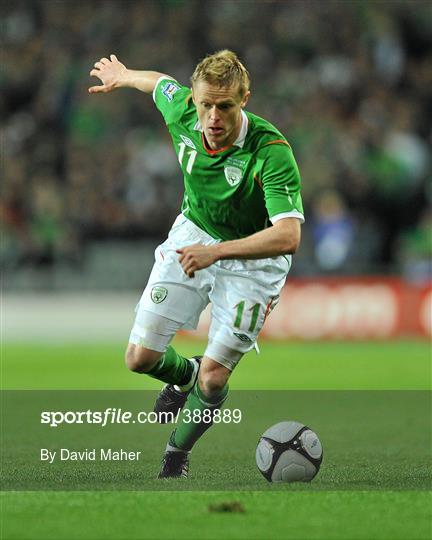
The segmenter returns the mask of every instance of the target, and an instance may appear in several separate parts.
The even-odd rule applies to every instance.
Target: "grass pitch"
[[[401,540],[430,538],[429,494],[412,492],[329,492],[320,493],[297,493],[180,492],[163,493],[145,492],[70,492],[10,493],[3,495],[3,510],[5,518],[2,539],[44,539],[48,540],[69,539],[216,539],[282,539],[321,540],[372,539]],[[209,511],[209,505],[227,501],[241,501],[245,509],[244,513],[218,513]]]
[[[103,484],[96,478],[92,489],[78,478],[73,491],[5,491],[2,495],[2,539],[39,539],[202,538],[397,539],[429,539],[431,535],[429,462],[430,447],[428,398],[423,390],[430,389],[430,349],[428,344],[415,342],[388,343],[262,343],[262,355],[248,354],[232,377],[231,388],[241,390],[315,390],[316,401],[309,403],[301,396],[286,409],[302,420],[314,415],[326,454],[322,470],[312,484],[278,487],[268,484],[256,474],[252,457],[249,465],[235,459],[248,436],[259,436],[264,418],[249,427],[251,435],[226,437],[227,452],[217,447],[215,434],[211,433],[193,453],[191,482],[168,481],[164,483],[164,491],[113,491],[103,490]],[[154,389],[160,386],[157,382],[128,372],[122,365],[122,348],[103,345],[24,346],[9,344],[2,348],[2,379],[4,389]],[[358,390],[347,394],[357,401],[356,407],[334,401],[330,412],[327,390]],[[203,343],[181,340],[176,345],[187,356],[203,350]],[[386,425],[392,438],[396,436],[400,424],[399,446],[380,432],[379,426]],[[351,418],[351,432],[346,438],[340,429]],[[422,452],[412,434],[418,437],[424,432]],[[245,509],[238,512],[210,511],[219,508]],[[238,488],[228,480],[233,476],[241,482]],[[117,488],[127,489],[127,476]],[[403,392],[370,392],[366,390],[391,390]],[[147,466],[156,470],[158,465],[152,461]],[[380,396],[379,405],[370,398]],[[392,396],[386,407],[385,395]],[[123,476],[119,469],[113,475]],[[371,483],[374,476],[378,486]],[[423,396],[419,401],[412,396]]]
[[[278,390],[297,389],[316,390],[379,389],[429,389],[431,381],[431,348],[426,342],[406,341],[388,342],[361,342],[357,343],[333,342],[264,342],[260,344],[261,352],[258,356],[253,350],[243,358],[230,379],[230,388],[245,390]],[[161,384],[153,379],[129,372],[124,366],[123,360],[125,345],[75,344],[35,345],[8,344],[2,346],[2,387],[9,389],[127,389],[159,389]],[[189,357],[201,353],[205,348],[205,342],[178,337],[173,344],[181,354]]]

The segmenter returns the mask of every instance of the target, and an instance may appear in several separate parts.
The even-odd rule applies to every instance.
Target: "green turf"
[[[422,443],[410,439],[411,429],[417,423],[416,433],[421,436],[421,423],[430,414],[406,410],[403,399],[410,393],[400,392],[401,399],[388,404],[390,411],[394,406],[395,416],[389,424],[390,444],[375,455],[373,445],[386,435],[378,430],[386,416],[371,402],[371,392],[357,392],[360,404],[356,409],[341,403],[330,411],[324,401],[307,404],[301,400],[290,411],[301,419],[314,413],[313,422],[320,420],[319,430],[326,452],[322,471],[311,485],[279,488],[266,484],[258,475],[247,487],[253,491],[240,492],[230,485],[231,491],[180,491],[176,481],[166,484],[171,491],[70,491],[6,492],[2,494],[2,539],[116,539],[227,538],[371,539],[431,539],[430,493],[424,490],[430,469],[419,446],[430,453],[430,441],[427,429]],[[249,353],[233,376],[231,387],[238,389],[299,389],[418,390],[431,388],[430,346],[424,342],[360,343],[263,343],[261,356]],[[122,365],[123,346],[77,344],[57,346],[5,344],[2,348],[2,388],[17,389],[125,389],[158,388],[158,382],[128,372]],[[192,461],[192,481],[195,489],[203,489],[205,482],[200,484],[199,475],[221,481],[220,488],[227,484],[229,469],[227,464],[213,463],[206,454],[206,447],[218,452],[216,432],[210,433],[207,440],[194,450]],[[242,513],[209,513],[209,503],[239,501],[246,510]],[[225,456],[233,466],[233,475],[253,469],[253,463],[236,462],[236,445],[242,445],[233,436],[233,445]],[[187,356],[203,351],[204,343],[181,340],[176,345]],[[345,423],[351,419],[349,438],[357,440],[356,451],[351,453],[342,445]],[[154,460],[142,467],[151,474],[158,467]],[[399,419],[401,440],[394,439]],[[262,430],[262,418],[255,429]],[[366,410],[361,416],[361,408],[364,401]]]
[[[431,382],[431,365],[430,346],[427,342],[407,341],[359,343],[302,343],[296,342],[284,343],[262,342],[260,356],[253,352],[245,356],[231,378],[230,387],[236,389],[428,389]],[[159,382],[127,371],[123,362],[124,346],[87,344],[33,345],[5,344],[2,348],[2,388],[15,389],[138,389],[142,388],[155,389],[161,387]],[[180,339],[175,343],[180,353],[189,356],[202,352],[206,346],[204,342]]]
[[[384,492],[266,493],[258,492],[240,493],[235,492],[205,493],[175,492],[169,493],[137,492],[84,492],[80,493],[50,492],[11,493],[3,495],[3,509],[8,518],[3,524],[2,538],[19,540],[98,539],[259,539],[344,540],[348,539],[425,540],[430,539],[429,493],[403,492]],[[209,504],[240,501],[245,511],[241,513],[218,513],[209,511]]]

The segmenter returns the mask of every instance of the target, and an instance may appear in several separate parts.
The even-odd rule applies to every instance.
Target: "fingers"
[[[195,274],[195,271],[199,269],[199,266],[197,265],[195,261],[191,260],[179,259],[179,261],[181,265],[184,272],[188,277],[193,278]]]
[[[179,255],[178,259],[181,266],[186,275],[190,278],[195,278],[195,272],[199,270],[208,266],[205,256],[203,259],[203,254],[200,255],[200,248],[204,247],[200,244],[194,244],[192,245],[183,247],[176,250]]]
[[[196,268],[193,267],[195,266],[190,264],[188,265],[182,266],[183,268],[184,273],[190,278],[192,278],[195,276],[195,272]]]
[[[94,67],[100,69],[101,69],[105,66],[111,64],[111,62],[115,61],[118,62],[118,61],[117,57],[113,54],[110,55],[110,61],[108,58],[104,57],[99,60],[100,61],[95,62]]]
[[[107,89],[105,85],[100,85],[102,86],[95,86],[91,87],[88,89],[89,93],[107,92]]]
[[[104,85],[98,85],[96,86],[91,87],[88,89],[89,93],[107,92],[107,87]],[[99,78],[100,80],[100,71],[96,69],[94,69],[90,72],[90,76],[94,76]]]
[[[183,270],[188,277],[194,277],[194,261],[192,260],[190,255],[185,254],[183,249],[178,249],[177,248],[176,253],[180,254],[178,261],[182,267]]]
[[[105,57],[102,58],[98,61],[94,63],[94,68],[90,72],[90,76],[94,76],[99,78],[102,82],[106,82],[102,79],[105,79],[105,75],[104,68],[112,64],[112,62],[119,62],[115,54],[111,54],[109,59]],[[105,84],[101,85],[93,86],[88,89],[89,93],[108,92],[113,89]]]

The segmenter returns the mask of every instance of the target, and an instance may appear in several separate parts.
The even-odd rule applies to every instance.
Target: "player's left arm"
[[[295,253],[300,244],[301,234],[300,219],[287,217],[279,220],[272,226],[242,239],[232,240],[209,246],[198,244],[191,245],[177,250],[180,255],[179,260],[185,273],[190,277],[194,277],[194,272],[207,267],[221,259],[257,259]]]

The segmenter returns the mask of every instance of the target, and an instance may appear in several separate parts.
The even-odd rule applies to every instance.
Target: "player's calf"
[[[151,370],[155,366],[162,356],[161,352],[151,350],[136,344],[129,343],[125,355],[125,362],[127,367],[132,371],[138,373],[145,373]]]
[[[224,366],[210,359],[206,358],[206,359],[201,368],[199,373],[198,380],[200,389],[206,397],[211,398],[218,396],[223,390],[232,372]]]

